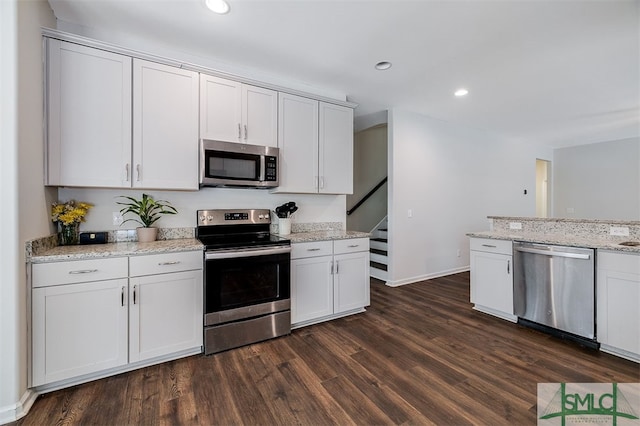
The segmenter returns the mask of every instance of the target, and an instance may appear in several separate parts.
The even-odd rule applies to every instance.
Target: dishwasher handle
[[[572,253],[566,252],[552,251],[532,248],[520,247],[515,247],[514,250],[521,252],[527,253],[538,254],[544,255],[552,257],[562,257],[567,258],[588,260],[592,257],[588,254]]]

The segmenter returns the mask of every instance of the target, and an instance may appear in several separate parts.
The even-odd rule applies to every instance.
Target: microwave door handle
[[[260,155],[260,165],[259,170],[260,168],[259,177],[259,181],[261,182],[265,181],[266,177],[265,175],[266,171],[265,169],[266,165],[265,163],[266,163],[265,155]]]

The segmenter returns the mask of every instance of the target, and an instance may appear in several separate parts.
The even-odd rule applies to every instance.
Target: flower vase
[[[60,222],[59,242],[60,245],[74,245],[78,244],[79,238],[79,223],[76,222],[66,225]]]

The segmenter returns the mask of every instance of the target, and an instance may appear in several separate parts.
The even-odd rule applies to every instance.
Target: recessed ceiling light
[[[215,13],[220,14],[225,14],[229,12],[230,8],[228,3],[224,0],[205,0],[205,3],[207,7],[208,8]]]
[[[468,90],[464,88],[460,88],[454,92],[454,95],[457,97],[461,97],[466,96],[469,92]]]
[[[392,64],[391,62],[385,61],[381,61],[376,64],[375,67],[378,70],[386,70],[390,68],[391,68]]]

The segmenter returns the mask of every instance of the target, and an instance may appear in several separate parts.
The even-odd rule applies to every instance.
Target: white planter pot
[[[158,228],[152,228],[138,227],[136,229],[138,242],[152,242],[156,240],[158,231]]]

